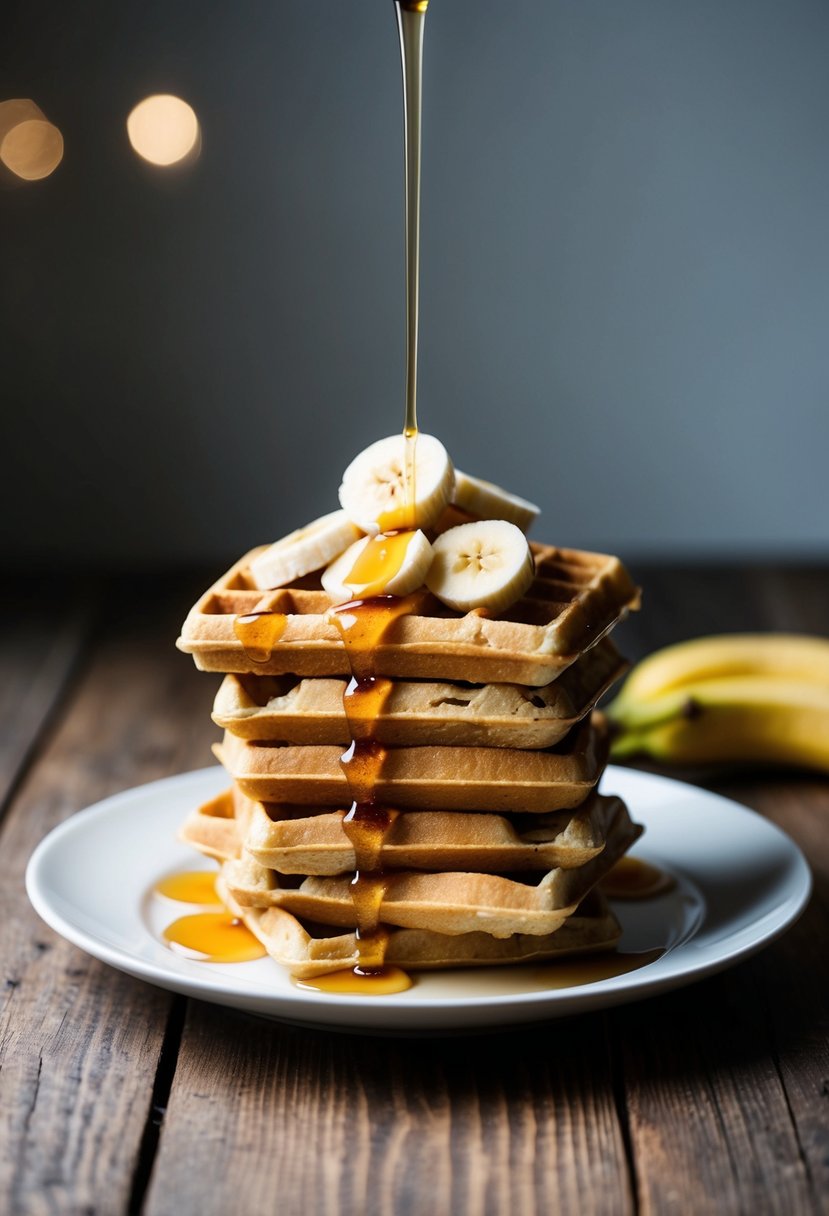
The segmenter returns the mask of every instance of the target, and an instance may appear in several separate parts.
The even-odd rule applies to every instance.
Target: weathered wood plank
[[[826,947],[829,937],[829,781],[825,777],[788,772],[768,773],[761,778],[724,781],[718,791],[747,803],[783,828],[802,848],[813,870],[814,888],[812,902],[799,923],[783,939],[750,964],[765,1005],[771,1028],[774,1061],[781,1077],[800,1152],[817,1211],[829,1210],[829,1105],[827,1089],[829,1074],[829,957]],[[797,567],[761,571],[756,578],[758,604],[767,628],[829,635],[829,570]]]
[[[531,1216],[559,1212],[617,1214],[633,1210],[625,1153],[615,1112],[604,1019],[599,1014],[501,1037],[413,1040],[356,1038],[288,1029],[192,1002],[147,1203],[147,1216],[179,1216],[180,1211],[263,1213],[274,1209],[305,1214],[357,1212],[380,1216],[432,1216],[449,1213]]]
[[[745,792],[744,800],[788,831],[809,858],[814,880],[814,892],[810,905],[796,927],[750,964],[769,1022],[772,1041],[772,1056],[782,1081],[801,1156],[817,1211],[829,1210],[829,1033],[829,955],[827,949],[829,935],[829,781],[791,776],[772,778]]]
[[[823,1087],[829,1071],[829,1016],[825,1000],[829,977],[824,945],[829,927],[826,896],[829,861],[825,829],[829,788],[819,780],[771,771],[763,777],[737,771],[709,779],[706,786],[766,813],[799,841],[817,870],[817,897],[799,925],[761,956],[727,974],[671,997],[619,1012],[615,1019],[621,1047],[630,1127],[642,1212],[669,1212],[699,1212],[811,1212],[824,1210],[829,1164],[829,1131]],[[647,615],[636,623],[643,652],[677,639],[716,631],[774,629],[825,633],[829,614],[829,579],[824,571],[751,569],[683,580],[680,572],[655,571],[648,581],[657,591],[656,627],[651,635]]]
[[[79,662],[90,631],[98,599],[95,589],[82,594],[79,588],[68,587],[63,593],[60,612],[53,611],[36,580],[28,579],[22,590],[19,582],[12,587],[5,585],[0,600],[0,724],[0,818],[4,811],[11,793],[22,774],[50,717],[59,706]]]
[[[764,1002],[749,966],[683,992],[619,1012],[616,1021],[623,1064],[631,1135],[642,1213],[778,1213],[810,1213],[816,1210],[779,1074],[774,1063]]]
[[[55,732],[39,751],[38,761],[21,786],[6,816],[0,841],[0,946],[5,984],[0,1021],[0,1194],[5,1195],[3,1211],[27,1213],[120,1213],[126,1209],[146,1121],[171,997],[96,963],[54,935],[38,919],[23,894],[23,872],[28,856],[46,831],[80,807],[122,787],[194,766],[208,758],[210,688],[171,647],[182,608],[178,597],[173,611],[135,602],[135,588],[112,594],[112,605],[131,601],[135,610],[128,616],[108,607],[109,631],[94,647],[89,664]]]

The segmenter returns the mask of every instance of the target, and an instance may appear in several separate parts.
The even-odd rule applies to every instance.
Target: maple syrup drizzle
[[[397,966],[384,966],[381,970],[363,972],[358,968],[341,970],[309,979],[298,979],[293,982],[299,988],[318,992],[357,995],[386,995],[404,991],[411,987],[412,981],[408,974]]]
[[[423,593],[417,593],[404,597],[384,595],[350,601],[333,610],[332,617],[344,640],[354,680],[361,684],[369,680],[380,680],[375,671],[374,652],[393,623],[400,617],[416,612],[424,597]]]
[[[343,697],[352,743],[341,760],[353,802],[342,823],[355,854],[355,871],[351,889],[357,928],[358,962],[353,970],[334,973],[300,985],[321,991],[378,993],[405,990],[412,982],[403,970],[384,966],[389,934],[379,919],[387,881],[381,862],[383,841],[398,812],[377,803],[376,792],[387,750],[375,738],[376,724],[392,684],[376,673],[376,649],[393,620],[415,609],[419,596],[399,598],[384,591],[402,567],[416,525],[415,468],[418,427],[416,410],[419,297],[421,113],[423,30],[428,0],[395,0],[402,64],[404,117],[407,318],[406,401],[402,471],[403,502],[379,518],[380,534],[365,544],[345,582],[358,598],[334,610],[333,617],[343,639],[353,677]]]
[[[626,900],[636,900],[653,898],[663,894],[675,887],[675,880],[668,874],[647,862],[635,857],[622,857],[601,880],[601,887],[604,894],[610,898]]]
[[[332,615],[342,637],[353,676],[344,695],[344,706],[352,742],[341,761],[353,802],[343,821],[343,829],[355,852],[355,871],[351,886],[357,931],[358,960],[353,979],[354,984],[386,973],[384,962],[389,932],[380,924],[380,912],[387,881],[381,865],[382,846],[385,835],[397,815],[397,811],[377,804],[376,791],[387,751],[375,737],[376,723],[392,683],[376,674],[376,649],[392,622],[416,608],[420,596],[401,597],[383,595],[350,602],[335,609]],[[380,575],[378,568],[367,565],[363,568],[369,583],[376,582]],[[402,991],[402,980],[397,977],[395,991]]]
[[[349,573],[343,581],[352,591],[355,598],[366,599],[381,595],[390,582],[400,571],[405,561],[409,545],[415,534],[412,530],[384,532],[370,538],[360,551]]]
[[[416,422],[411,426],[407,424],[404,430],[404,501],[405,505],[404,518],[404,526],[410,529],[416,527],[416,513],[415,509],[416,487],[416,450],[418,433]]]
[[[416,450],[418,435],[417,427],[405,426],[403,433],[404,444],[403,457],[398,468],[394,468],[396,482],[387,486],[393,502],[376,520],[381,535],[373,539],[381,543],[387,542],[390,537],[401,534],[411,534],[418,526],[417,520],[415,483],[416,473]]]
[[[241,921],[226,910],[218,912],[202,912],[181,917],[167,926],[163,933],[164,940],[179,952],[199,961],[230,963],[251,961],[264,956],[266,951],[259,941]]]
[[[240,919],[234,916],[224,907],[215,887],[217,875],[216,871],[196,871],[185,871],[170,875],[158,881],[153,888],[154,893],[165,898],[199,907],[219,907],[221,911],[200,911],[177,918],[163,930],[163,940],[175,950],[199,961],[230,963],[249,961],[265,956],[266,950]]]
[[[343,698],[352,742],[341,761],[353,802],[343,821],[343,829],[355,852],[355,870],[350,889],[355,913],[358,959],[355,970],[338,979],[331,975],[320,978],[320,991],[388,991],[374,982],[384,976],[391,982],[384,963],[389,934],[380,921],[381,906],[388,880],[380,862],[385,835],[398,813],[377,803],[376,792],[387,750],[375,739],[376,722],[391,683],[375,673],[375,648],[392,621],[411,609],[411,601],[388,595],[350,602],[335,610],[333,616],[344,642],[353,676]],[[393,991],[401,991],[411,983],[397,976]]]
[[[217,905],[222,907],[222,902],[216,890],[215,884],[217,875],[215,871],[200,870],[175,873],[160,880],[153,889],[156,893],[174,901],[203,906]]]
[[[395,4],[400,45],[403,89],[404,128],[405,198],[407,317],[406,407],[404,434],[412,443],[411,451],[407,448],[407,481],[408,477],[409,455],[413,457],[417,431],[417,367],[419,324],[419,284],[421,157],[422,69],[424,25],[429,0],[396,0]]]
[[[394,682],[384,677],[375,676],[359,681],[352,678],[344,691],[344,707],[352,738],[356,742],[369,742],[373,740],[376,720],[381,716],[392,689]]]
[[[269,610],[252,612],[236,616],[233,623],[235,635],[242,645],[248,658],[254,663],[265,663],[270,660],[274,647],[283,633],[287,623],[287,615]]]

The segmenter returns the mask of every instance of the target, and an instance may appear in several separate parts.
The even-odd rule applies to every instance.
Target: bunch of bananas
[[[619,696],[605,709],[617,733],[612,753],[616,760],[643,754],[661,762],[692,765],[715,762],[758,762],[783,764],[829,771],[829,640],[792,634],[735,634],[694,639],[656,652],[634,667]]]

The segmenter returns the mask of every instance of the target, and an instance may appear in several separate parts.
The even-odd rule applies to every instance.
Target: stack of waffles
[[[607,730],[595,704],[626,667],[608,633],[638,601],[637,589],[617,558],[533,543],[535,578],[523,596],[500,616],[482,610],[452,611],[423,588],[378,634],[371,656],[379,687],[367,725],[374,757],[374,797],[385,810],[376,840],[376,911],[382,928],[384,961],[410,970],[512,963],[613,948],[620,927],[600,895],[600,880],[640,834],[620,798],[596,793],[608,754]],[[300,979],[354,967],[362,959],[354,897],[355,843],[346,823],[351,797],[341,757],[356,733],[342,701],[352,670],[319,570],[265,593],[255,583],[257,549],[240,560],[197,603],[185,621],[178,644],[202,670],[224,673],[212,716],[225,733],[215,752],[230,775],[230,790],[191,814],[182,829],[184,840],[221,863],[219,894],[277,961]]]

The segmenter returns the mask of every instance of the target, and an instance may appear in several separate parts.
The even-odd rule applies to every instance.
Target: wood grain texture
[[[718,783],[717,791],[764,812],[801,844],[814,869],[815,894],[801,921],[780,940],[746,964],[689,990],[622,1011],[616,1016],[642,1212],[685,1212],[689,1195],[694,1195],[694,1212],[826,1212],[829,1193],[829,1105],[826,1080],[829,1075],[829,961],[825,947],[829,937],[829,867],[829,784],[809,778],[770,776],[761,781],[736,776]]]
[[[750,964],[760,986],[772,1036],[772,1055],[783,1085],[801,1156],[817,1211],[829,1211],[829,948],[829,782],[802,776],[796,779],[768,779],[750,790],[750,802],[795,838],[809,860],[813,871],[814,893],[810,904],[800,921],[786,936]]]
[[[85,646],[89,638],[99,600],[95,590],[83,594],[77,589],[64,592],[62,610],[57,613],[49,613],[45,606],[49,601],[45,586],[33,578],[10,585],[4,582],[0,599],[0,711],[0,819],[5,811],[12,792],[25,770],[52,715],[59,707],[74,673],[82,661]]]
[[[756,981],[770,1026],[773,1059],[779,1073],[815,1211],[829,1211],[829,949],[829,780],[818,775],[771,772],[720,779],[712,788],[749,804],[784,829],[800,846],[812,867],[814,886],[812,901],[798,924],[786,936],[748,965]],[[829,635],[829,572],[825,569],[789,567],[758,571],[753,579],[757,614],[764,628]]]
[[[642,1212],[711,1213],[808,1213],[815,1208],[780,1075],[775,1065],[765,1003],[750,967],[744,966],[693,988],[619,1013],[616,1020]]]
[[[125,786],[190,767],[206,759],[209,736],[209,681],[199,681],[170,645],[177,621],[142,604],[132,617],[117,616],[105,605],[109,624],[52,735],[10,806],[0,839],[0,946],[4,985],[0,1027],[0,1195],[6,1196],[2,1211],[33,1213],[112,1213],[126,1210],[143,1136],[171,998],[91,960],[43,927],[23,894],[23,873],[28,857],[45,832],[81,806]]]
[[[810,1213],[827,1210],[829,1155],[826,1079],[829,1074],[829,989],[827,891],[829,875],[829,784],[823,779],[771,770],[765,774],[736,769],[728,773],[677,773],[766,814],[800,843],[815,871],[815,897],[800,923],[779,942],[748,963],[691,989],[619,1011],[615,1016],[639,1203],[643,1212],[699,1212]],[[723,572],[654,571],[647,579],[649,614],[636,621],[636,654],[700,633],[774,629],[822,633],[829,631],[829,578],[826,571],[747,568]]]
[[[162,993],[89,960],[41,926],[21,892],[24,861],[46,831],[77,808],[120,788],[209,762],[210,706],[216,681],[195,672],[171,647],[179,623],[200,585],[183,590],[155,585],[143,603],[137,586],[104,588],[99,631],[84,651],[82,620],[54,633],[24,613],[0,646],[0,676],[8,671],[4,705],[21,713],[0,753],[0,787],[12,792],[0,839],[0,950],[6,983],[0,1025],[0,1210],[16,1214],[140,1212],[149,1216],[347,1213],[626,1214],[631,1212],[814,1213],[829,1211],[829,960],[829,781],[796,773],[677,773],[762,811],[800,842],[815,871],[815,898],[799,924],[768,950],[731,971],[660,999],[500,1036],[412,1040],[348,1037],[283,1026]],[[634,658],[662,644],[705,633],[750,629],[829,630],[829,571],[753,566],[737,569],[646,568],[636,571],[647,592],[643,612],[625,625],[621,645]]]
[[[615,1111],[605,1022],[601,1014],[505,1036],[415,1040],[351,1037],[288,1029],[192,1002],[183,1038],[158,1158],[148,1198],[148,1216],[172,1216],[184,1210],[217,1211],[219,1194],[239,1212],[331,1213],[350,1212],[384,1216],[436,1216],[440,1213],[501,1213],[522,1216],[560,1212],[623,1214],[633,1210],[623,1144]]]

